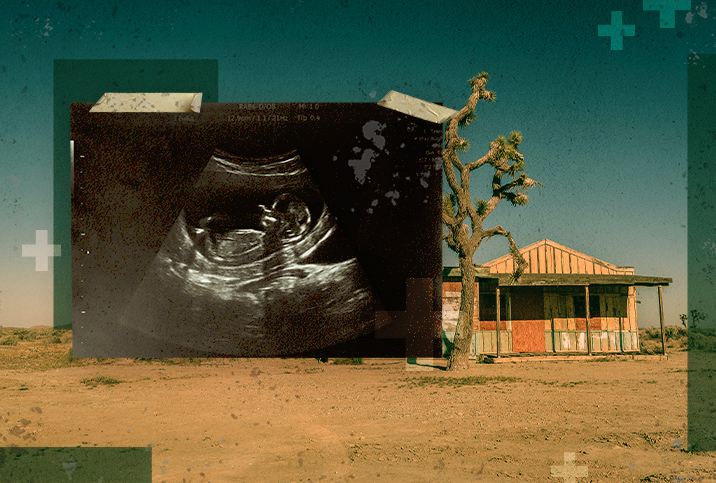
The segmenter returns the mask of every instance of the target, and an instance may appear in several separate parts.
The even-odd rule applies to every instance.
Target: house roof
[[[547,239],[543,239],[522,248],[520,252],[528,263],[525,274],[573,274],[596,275],[634,275],[634,267],[623,267],[601,260]],[[483,264],[492,273],[512,273],[514,269],[512,255],[508,254]]]
[[[647,286],[666,286],[673,282],[671,278],[663,277],[632,275],[594,275],[572,274],[523,274],[518,283],[511,282],[511,274],[495,274],[483,269],[478,271],[476,278],[482,280],[494,280],[501,286],[573,286],[606,285]],[[460,271],[458,267],[444,267],[442,280],[460,282]]]
[[[543,239],[519,250],[529,265],[518,283],[510,283],[511,275],[514,269],[512,255],[508,254],[481,265],[476,265],[476,279],[495,279],[501,286],[563,286],[567,285],[576,286],[599,285],[662,286],[672,284],[672,278],[635,275],[633,267],[621,267],[585,254],[547,239]],[[443,281],[460,281],[460,271],[458,267],[444,267],[443,272]]]

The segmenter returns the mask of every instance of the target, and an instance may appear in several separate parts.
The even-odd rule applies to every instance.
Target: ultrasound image
[[[287,356],[405,357],[410,343],[415,356],[432,356],[440,328],[440,281],[441,127],[373,104],[202,104],[201,113],[90,113],[91,104],[73,104],[71,121],[74,146],[72,220],[73,355],[80,357]],[[405,316],[409,306],[406,299],[408,281],[428,279],[430,304]]]
[[[349,340],[372,330],[376,301],[360,265],[339,232],[337,225],[296,152],[268,158],[242,158],[216,151],[198,181],[187,206],[181,213],[121,319],[122,323],[141,331],[151,328],[154,336],[190,341],[216,353],[233,354],[239,348],[242,355],[261,356],[300,352]]]

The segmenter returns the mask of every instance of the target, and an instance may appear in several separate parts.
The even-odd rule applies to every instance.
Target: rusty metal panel
[[[448,291],[449,292],[458,293],[458,295],[461,291],[461,283],[459,282],[443,282],[442,286],[442,290],[443,296],[446,296]]]
[[[512,342],[512,347],[515,352],[544,352],[545,348],[544,333],[545,333],[544,320],[520,320],[518,321],[513,321]]]

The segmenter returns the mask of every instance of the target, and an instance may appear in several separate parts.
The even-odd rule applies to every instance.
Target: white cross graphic
[[[551,466],[551,476],[557,478],[564,478],[564,483],[576,483],[576,478],[583,478],[588,476],[588,470],[586,466],[575,466],[575,453],[565,452],[564,455],[564,466]]]
[[[36,241],[34,245],[22,245],[22,257],[35,257],[35,271],[48,271],[49,263],[48,261],[49,257],[57,257],[61,255],[61,246],[48,244],[48,230],[36,230]]]

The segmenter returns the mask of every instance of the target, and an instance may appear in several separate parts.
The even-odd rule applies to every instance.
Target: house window
[[[479,320],[489,320],[493,321],[496,320],[496,294],[487,292],[480,293],[479,306]],[[507,320],[506,298],[504,293],[500,293],[500,320]]]
[[[590,317],[601,317],[600,304],[599,296],[594,295],[590,295]]]
[[[585,306],[586,300],[586,296],[573,296],[574,304],[575,317],[580,318],[586,318],[586,310]],[[595,295],[590,295],[590,302],[589,306],[590,312],[590,317],[601,317],[600,305],[599,296]]]

